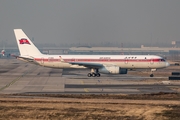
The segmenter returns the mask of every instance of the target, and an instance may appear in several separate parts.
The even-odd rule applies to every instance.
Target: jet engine
[[[99,69],[100,74],[101,73],[110,74],[127,74],[127,69],[121,68],[118,66],[105,66]]]

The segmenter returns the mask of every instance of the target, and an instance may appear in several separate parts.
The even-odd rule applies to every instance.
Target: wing
[[[97,69],[103,67],[103,64],[98,63],[94,63],[80,62],[67,62],[70,64],[74,65],[83,66],[89,68],[96,68]]]
[[[94,63],[82,62],[68,62],[64,61],[64,60],[60,55],[59,57],[62,63],[63,62],[68,63],[74,65],[82,66],[88,68],[98,68],[96,69],[103,67],[103,64],[98,63]]]

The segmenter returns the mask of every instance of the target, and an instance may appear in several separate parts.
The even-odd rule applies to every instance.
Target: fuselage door
[[[41,58],[41,64],[44,64],[44,58]]]
[[[128,58],[125,58],[125,64],[128,64]]]
[[[150,61],[150,64],[154,64],[154,62],[153,57]]]

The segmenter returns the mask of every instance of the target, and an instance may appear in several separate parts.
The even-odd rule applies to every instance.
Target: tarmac
[[[145,77],[136,75],[132,75],[128,74],[124,75],[115,75],[101,74],[101,77],[87,77],[88,70],[71,69],[65,70],[48,68],[28,63],[15,59],[0,59],[0,94],[147,94],[151,93],[168,92],[170,93],[175,92],[179,92],[175,90],[180,87],[180,81],[168,81],[168,77],[160,76],[162,77],[156,77],[150,78],[149,76]]]

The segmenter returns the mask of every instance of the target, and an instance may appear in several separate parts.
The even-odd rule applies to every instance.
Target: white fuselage
[[[79,65],[75,65],[69,64],[74,62],[85,63],[89,63],[93,64],[97,63],[105,65],[115,65],[121,67],[119,68],[134,69],[153,69],[164,68],[170,65],[169,64],[168,62],[167,62],[161,57],[153,55],[43,55],[39,56],[33,56],[35,61],[40,65],[42,66],[54,68],[62,68],[60,69],[67,68],[87,68]]]

